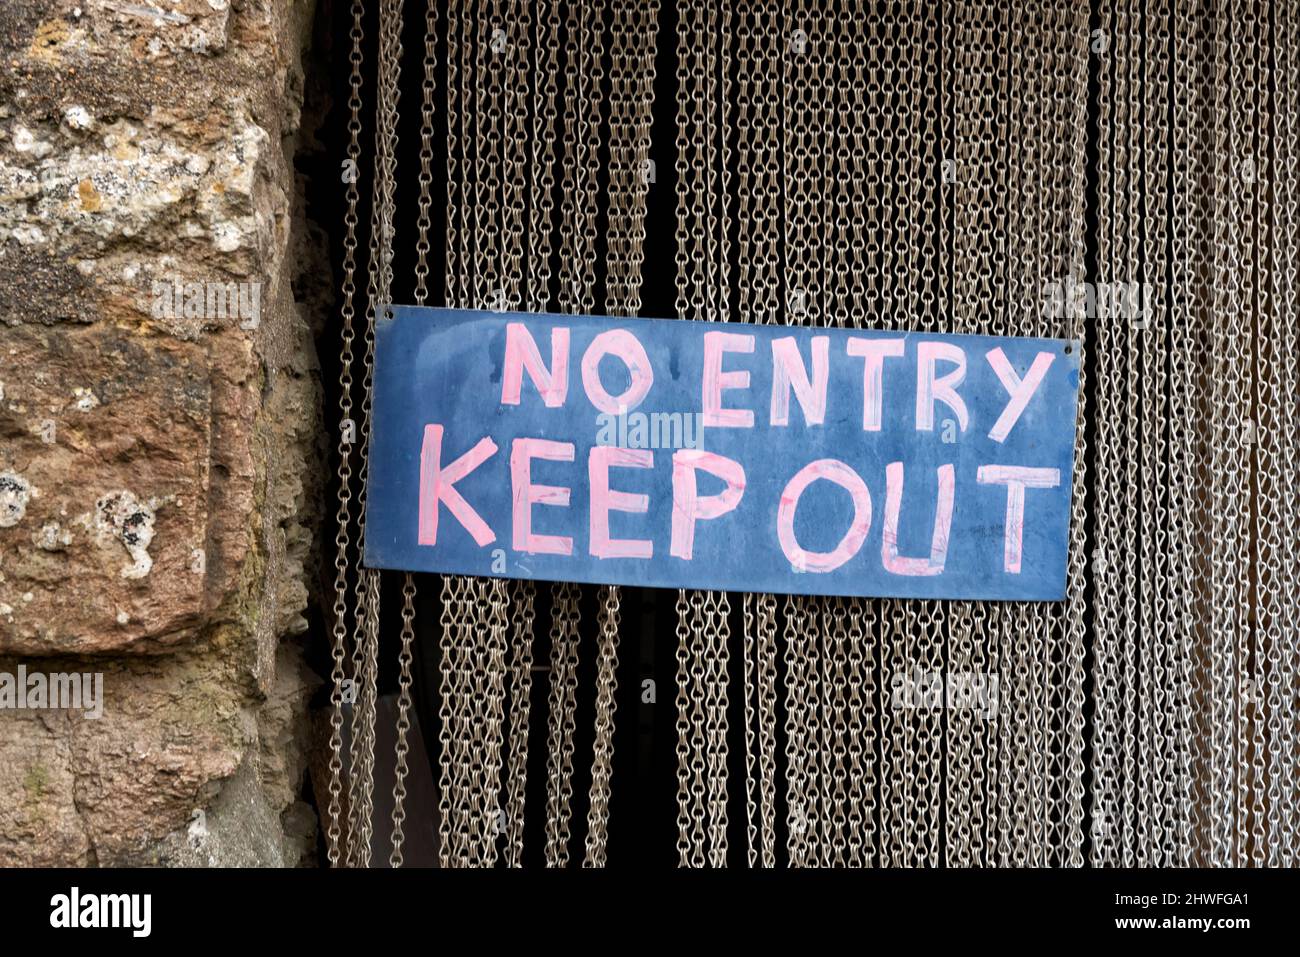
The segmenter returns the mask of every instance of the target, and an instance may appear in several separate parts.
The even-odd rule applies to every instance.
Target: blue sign
[[[783,593],[966,599],[1057,600],[1064,598],[1078,380],[1078,344],[1063,340],[396,307],[377,326],[365,546],[368,567],[579,582]]]

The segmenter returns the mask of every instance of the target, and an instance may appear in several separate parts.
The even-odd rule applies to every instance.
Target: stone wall
[[[103,673],[103,716],[94,720],[75,710],[0,710],[0,864],[301,863],[315,853],[314,813],[301,802],[307,699],[317,683],[301,657],[306,581],[319,502],[319,384],[312,339],[313,310],[290,287],[309,247],[292,162],[300,136],[304,54],[314,4],[289,0],[5,0],[0,5],[0,579],[0,672]]]

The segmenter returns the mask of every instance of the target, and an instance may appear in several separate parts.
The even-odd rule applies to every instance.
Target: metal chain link
[[[658,9],[657,1],[615,0],[611,25],[609,146],[610,154],[609,215],[607,236],[606,313],[615,316],[635,316],[640,310],[641,265],[644,259],[645,219],[650,178],[649,155],[654,89]],[[620,593],[618,585],[601,588],[598,636],[596,720],[585,866],[602,868],[606,862],[614,727]]]
[[[436,86],[436,51],[438,8],[434,2],[426,6],[421,106],[419,191],[417,223],[415,300],[418,305],[424,305],[428,294],[427,286],[431,195],[433,142],[433,97]],[[406,572],[403,583],[401,649],[399,653],[399,685],[392,839],[390,866],[402,867],[406,792],[405,781],[408,771],[406,757],[408,750],[407,738],[411,724],[410,720],[415,604],[417,591],[414,576]]]
[[[389,306],[392,277],[392,253],[397,133],[396,129],[401,50],[400,36],[402,19],[400,0],[384,0],[379,7],[380,25],[374,171],[368,265],[364,363],[358,449],[358,513],[365,514],[373,387],[375,323],[380,311]],[[352,866],[370,866],[373,805],[375,724],[377,697],[380,589],[378,572],[362,568],[358,573],[355,588],[356,626],[353,655],[354,676],[357,683],[356,704],[352,715],[349,795],[350,835],[346,861]],[[358,554],[364,554],[364,521],[358,537]]]
[[[355,434],[355,425],[352,421],[352,372],[354,332],[355,261],[358,192],[355,173],[360,159],[360,132],[362,43],[364,38],[362,23],[363,8],[361,0],[354,0],[351,7],[348,144],[344,170],[346,204],[341,317],[341,329],[338,464],[339,491],[336,518],[335,588],[331,678],[329,820],[327,831],[327,854],[331,866],[338,867],[343,857],[344,845],[352,840],[344,835],[341,822],[343,715],[347,627],[347,577],[350,564],[351,490],[351,450]]]
[[[578,586],[568,582],[556,584],[553,596],[554,608],[551,633],[547,778],[546,842],[546,867],[567,867],[572,788],[574,716],[576,700],[579,635],[578,628]]]
[[[584,867],[604,867],[607,859],[610,783],[612,775],[612,764],[619,620],[620,616],[620,589],[616,586],[606,586],[601,589],[598,633],[596,722]]]
[[[695,0],[678,3],[677,33],[676,236],[676,304],[679,318],[721,321],[729,318],[730,171],[727,132],[730,127],[730,70],[733,24],[730,4],[724,4],[721,24],[717,7]],[[729,599],[723,592],[678,592],[677,723],[679,860],[682,866],[725,866],[727,847],[727,746]]]

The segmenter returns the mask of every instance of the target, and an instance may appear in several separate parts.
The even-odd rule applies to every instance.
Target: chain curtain
[[[1297,409],[1296,218],[1297,8],[1292,0],[1021,0],[1017,3],[764,0],[516,0],[352,3],[347,162],[363,173],[348,181],[341,295],[330,794],[322,812],[332,866],[372,866],[380,575],[360,568],[375,317],[391,299],[395,243],[416,249],[415,300],[458,307],[637,315],[640,310],[648,202],[673,204],[675,307],[679,318],[1077,338],[1083,348],[1067,599],[1058,603],[938,602],[681,591],[676,596],[675,734],[678,856],[681,866],[1296,866],[1297,840]],[[418,587],[440,589],[437,785],[441,866],[521,865],[525,814],[543,814],[546,866],[604,866],[607,853],[621,614],[619,587],[598,590],[594,687],[579,687],[580,588],[550,584],[550,623],[540,622],[534,582],[406,575],[401,582],[399,713],[391,865],[400,867],[403,820],[431,810],[404,806]],[[995,710],[899,707],[897,689],[918,675],[994,675],[1000,690]],[[419,149],[397,142],[402,71],[419,73]],[[578,696],[594,696],[593,751],[574,753]],[[658,115],[670,117],[672,173],[652,160],[651,128]],[[573,821],[574,767],[591,761],[586,826]],[[743,788],[745,847],[729,848],[728,797]],[[546,708],[545,760],[530,762],[529,713]],[[431,230],[445,222],[444,284],[430,283]],[[545,806],[525,808],[527,772],[545,772]],[[534,627],[549,629],[549,662],[534,664]],[[409,233],[394,230],[398,200],[418,210]],[[423,22],[423,47],[402,49],[412,16]],[[445,102],[445,137],[435,138],[435,106]]]

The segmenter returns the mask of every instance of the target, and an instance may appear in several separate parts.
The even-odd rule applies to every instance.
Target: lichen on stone
[[[31,486],[25,479],[14,472],[0,472],[0,528],[14,527],[25,517],[27,505],[31,498]]]
[[[123,578],[143,578],[152,570],[153,560],[148,551],[155,535],[156,501],[141,502],[128,490],[116,490],[106,494],[96,502],[94,513],[95,530],[103,537],[111,537],[121,542],[131,559],[131,564],[122,567],[120,573]]]

